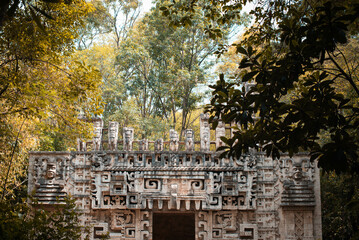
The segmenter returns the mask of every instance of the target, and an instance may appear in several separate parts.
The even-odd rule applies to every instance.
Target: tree
[[[117,57],[117,64],[128,91],[129,95],[133,97],[139,107],[139,112],[144,122],[151,118],[161,118],[171,123],[173,127],[180,122],[182,132],[189,126],[189,113],[194,110],[201,97],[195,89],[199,84],[207,81],[208,77],[205,72],[213,64],[208,61],[211,54],[217,50],[219,44],[225,42],[230,30],[230,24],[224,27],[225,31],[222,40],[211,40],[206,35],[205,25],[200,13],[196,15],[192,25],[188,28],[168,28],[169,22],[165,17],[161,16],[159,9],[155,8],[138,23],[130,34],[128,40],[122,42],[119,49],[119,54]],[[181,112],[181,119],[178,119],[177,112]],[[157,4],[162,3],[159,0]]]
[[[224,75],[213,87],[213,97],[208,110],[212,115],[213,126],[215,127],[220,117],[226,123],[236,123],[234,136],[226,139],[227,147],[222,148],[227,155],[238,156],[252,148],[261,149],[274,158],[279,158],[281,152],[287,152],[291,155],[299,151],[310,151],[312,160],[318,159],[319,165],[326,170],[335,169],[339,171],[358,171],[358,151],[359,143],[357,135],[359,124],[358,109],[349,96],[345,96],[337,92],[338,82],[345,82],[359,97],[358,80],[350,70],[350,66],[339,46],[348,42],[348,35],[357,33],[358,5],[331,1],[325,2],[298,1],[289,2],[281,1],[263,1],[251,12],[255,17],[255,23],[246,33],[246,39],[239,44],[235,44],[236,52],[243,56],[239,66],[242,76],[240,81],[229,83],[224,80]],[[227,21],[234,17],[233,12],[238,10],[248,1],[209,1],[207,18],[215,22]],[[173,22],[179,9],[187,12],[191,18],[193,8],[199,1],[193,1],[186,6],[187,1],[181,1],[163,6],[164,15],[170,15]],[[251,81],[254,85],[246,92],[242,85]],[[328,142],[322,142],[320,137],[324,132],[329,135]],[[180,24],[185,24],[186,20],[180,19]],[[289,101],[288,96],[295,97]],[[328,69],[330,63],[332,68]]]
[[[36,145],[35,139],[41,136],[44,128],[66,132],[68,138],[74,140],[77,134],[88,135],[87,124],[76,119],[81,109],[88,115],[101,113],[98,107],[99,98],[98,85],[98,72],[92,68],[72,58],[71,54],[74,49],[74,40],[77,36],[77,30],[84,26],[83,18],[92,10],[92,6],[84,1],[49,3],[45,1],[19,2],[14,1],[16,8],[11,17],[6,17],[0,28],[0,130],[2,138],[0,143],[2,151],[0,156],[1,174],[1,199],[11,193],[11,189],[19,185],[25,173],[26,153],[29,148]],[[33,9],[37,9],[41,14],[36,13]],[[30,141],[25,138],[34,138]]]
[[[83,28],[77,41],[78,45],[77,49],[87,49],[91,47],[93,43],[97,43],[100,42],[101,38],[105,38],[107,43],[110,37],[115,45],[114,49],[118,48],[120,43],[127,38],[128,31],[131,30],[139,15],[142,3],[140,0],[91,0],[95,10],[88,14],[86,20],[86,28]]]
[[[359,179],[357,174],[343,174],[339,175],[334,172],[330,172],[321,174],[321,200],[323,208],[322,207],[323,231],[323,239],[341,240],[348,239],[358,239],[359,235],[359,213],[358,209],[359,185],[358,187]]]
[[[80,213],[76,211],[75,204],[73,199],[67,198],[65,204],[58,205],[51,212],[43,209],[30,209],[25,203],[18,203],[14,204],[9,202],[0,202],[0,205],[2,210],[0,214],[0,239],[3,240],[17,240],[15,239],[29,240],[52,239],[57,240],[75,240],[80,239],[83,233],[89,235],[89,230],[80,224]]]

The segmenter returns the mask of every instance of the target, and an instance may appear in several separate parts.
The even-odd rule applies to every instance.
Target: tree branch
[[[345,72],[335,60],[330,54],[331,53],[327,52],[330,59],[342,74],[348,82],[349,82],[356,92],[359,97],[359,90],[358,88],[351,77]]]

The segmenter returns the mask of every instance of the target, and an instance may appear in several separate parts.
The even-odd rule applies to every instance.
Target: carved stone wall
[[[33,152],[30,156],[29,179],[29,192],[34,194],[40,204],[48,205],[59,204],[66,194],[73,196],[79,209],[83,212],[82,223],[91,227],[91,239],[97,239],[108,232],[111,239],[123,240],[132,239],[152,239],[153,213],[165,213],[190,212],[195,214],[195,239],[242,239],[265,240],[285,239],[308,240],[321,239],[321,226],[319,186],[319,172],[315,164],[310,162],[306,154],[299,154],[292,158],[286,156],[274,161],[260,152],[252,152],[239,159],[219,158],[217,153],[210,151],[210,144],[222,144],[217,136],[216,141],[210,142],[210,132],[206,123],[201,123],[200,139],[196,142],[192,130],[186,131],[185,142],[179,142],[177,132],[171,130],[169,142],[162,139],[154,141],[145,140],[134,141],[132,128],[125,128],[122,133],[123,139],[118,142],[118,124],[111,122],[109,128],[108,150],[103,149],[102,130],[102,121],[95,121],[95,140],[80,145],[77,152]],[[225,125],[218,132],[222,137],[225,132]],[[200,121],[206,121],[208,117],[203,115]],[[180,150],[181,144],[185,149]],[[117,149],[122,145],[122,150]]]

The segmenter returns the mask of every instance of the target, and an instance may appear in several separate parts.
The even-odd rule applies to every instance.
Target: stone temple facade
[[[169,134],[169,140],[160,139],[153,141],[145,139],[135,141],[133,128],[123,128],[121,140],[118,135],[119,127],[118,122],[110,122],[108,129],[104,129],[102,119],[94,119],[94,137],[92,141],[78,140],[77,152],[32,152],[30,156],[29,177],[29,193],[34,195],[41,207],[50,207],[61,202],[67,194],[75,198],[78,208],[83,214],[81,218],[82,223],[91,229],[90,239],[100,239],[103,234],[108,234],[111,240],[160,240],[164,239],[201,240],[219,240],[242,239],[265,240],[314,240],[321,239],[321,214],[319,172],[315,162],[310,162],[306,154],[298,154],[291,158],[284,154],[280,160],[274,160],[265,156],[262,152],[251,152],[239,159],[219,158],[219,153],[210,150],[222,145],[220,138],[230,131],[220,123],[215,132],[217,141],[211,141],[207,115],[201,115],[200,137],[196,139],[192,130],[185,130],[185,141],[179,141],[179,134],[172,129]]]

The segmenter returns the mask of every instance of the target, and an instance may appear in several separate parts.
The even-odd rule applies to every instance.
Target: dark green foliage
[[[321,190],[323,229],[323,239],[340,240],[359,239],[359,186],[359,177],[357,174],[351,175],[346,174],[338,175],[333,172],[321,174]]]
[[[270,43],[259,51],[250,46],[244,48],[238,45],[238,51],[244,56],[238,67],[242,70],[242,82],[232,83],[227,83],[222,75],[216,85],[212,86],[214,90],[211,104],[207,109],[212,115],[211,119],[215,124],[220,115],[224,122],[229,123],[235,122],[240,126],[241,131],[236,132],[232,138],[224,140],[228,146],[225,150],[224,155],[238,156],[252,148],[261,149],[274,158],[279,158],[281,152],[287,152],[291,155],[299,151],[310,151],[312,159],[318,159],[320,166],[327,170],[335,169],[339,171],[358,171],[358,144],[357,134],[359,127],[359,108],[352,104],[349,98],[336,92],[335,85],[338,81],[343,81],[354,89],[359,97],[356,79],[345,71],[343,66],[337,64],[338,44],[347,43],[347,30],[350,24],[359,17],[357,10],[335,7],[329,2],[308,12],[299,12],[293,7],[288,12],[288,16],[282,19],[278,29],[280,44],[279,48]],[[239,87],[244,82],[252,82],[256,81],[252,88],[246,92]],[[327,131],[331,139],[326,142],[321,141],[321,131]],[[328,70],[325,64],[334,64],[334,70]],[[290,102],[286,101],[284,97],[294,93]]]
[[[49,211],[38,209],[32,209],[25,203],[13,203],[9,201],[2,201],[0,204],[0,239],[3,240],[50,240],[48,239],[57,240],[75,240],[80,239],[82,227],[80,226],[79,219],[79,214],[75,209],[74,200],[67,199],[66,204],[57,206],[55,210]]]
[[[250,12],[256,22],[247,30],[242,43],[232,45],[237,48],[237,53],[244,56],[238,67],[242,76],[241,81],[229,83],[222,75],[219,80],[213,87],[213,98],[207,109],[211,114],[214,128],[220,116],[225,123],[237,123],[240,129],[233,137],[224,140],[228,147],[221,148],[225,155],[238,156],[252,148],[263,150],[274,158],[279,158],[281,152],[287,152],[291,155],[300,151],[310,151],[312,160],[319,159],[319,165],[325,170],[347,171],[358,172],[358,153],[359,109],[357,105],[359,94],[356,62],[348,62],[348,56],[340,50],[341,44],[347,44],[349,38],[358,33],[359,5],[353,1],[307,1],[303,0],[285,1],[259,1],[256,8]],[[207,1],[204,14],[208,21],[208,37],[213,38],[219,37],[214,32],[219,25],[241,16],[237,13],[249,0],[238,1]],[[160,9],[171,21],[174,26],[182,26],[192,19],[200,0],[181,0],[177,1],[166,1]],[[343,94],[339,93],[343,86],[349,86],[354,94],[354,98],[347,93]],[[245,82],[253,83],[252,89],[246,93],[242,87]],[[220,55],[224,50],[218,50]]]

